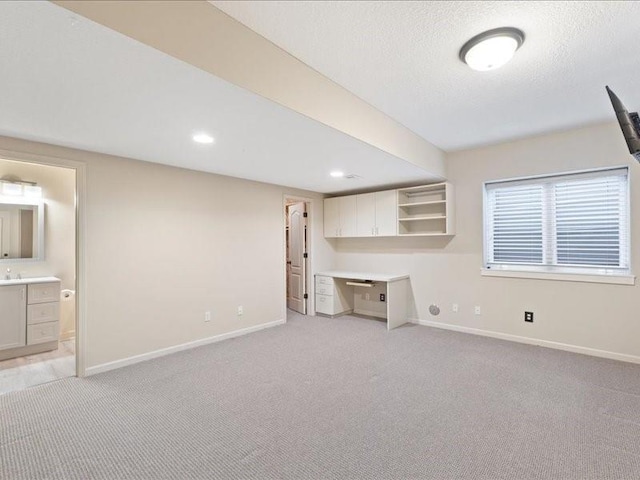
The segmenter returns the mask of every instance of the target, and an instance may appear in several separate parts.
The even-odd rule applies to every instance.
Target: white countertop
[[[357,280],[367,280],[383,282],[392,282],[410,278],[408,274],[389,274],[366,272],[340,271],[327,271],[316,273],[316,276],[321,276]]]
[[[60,282],[61,280],[59,278],[50,276],[51,277],[39,277],[16,279],[14,278],[10,280],[6,280],[2,279],[0,281],[0,286],[17,285],[31,284],[46,283]]]

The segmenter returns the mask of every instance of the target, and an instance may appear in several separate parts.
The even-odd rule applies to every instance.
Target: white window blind
[[[516,269],[521,268],[537,271],[579,272],[584,270],[594,273],[618,273],[629,270],[629,214],[628,171],[626,167],[613,169],[499,182],[485,183],[485,266],[489,268]]]

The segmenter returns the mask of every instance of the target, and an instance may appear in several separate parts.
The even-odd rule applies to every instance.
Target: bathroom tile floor
[[[60,342],[58,350],[6,360],[0,362],[0,394],[22,389],[75,375],[75,340],[70,340]]]

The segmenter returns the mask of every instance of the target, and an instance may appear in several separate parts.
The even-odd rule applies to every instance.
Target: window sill
[[[480,270],[482,276],[493,277],[501,277],[527,279],[564,281],[595,283],[624,285],[635,285],[635,275],[606,275],[584,274],[572,274],[562,273],[540,272],[505,270],[497,270],[484,268]]]

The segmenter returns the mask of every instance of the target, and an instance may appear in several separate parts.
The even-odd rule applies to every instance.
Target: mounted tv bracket
[[[620,100],[610,88],[606,86],[607,91],[616,115],[619,124],[630,152],[633,157],[640,163],[640,117],[637,112],[628,112]]]

